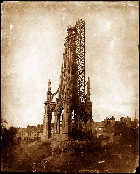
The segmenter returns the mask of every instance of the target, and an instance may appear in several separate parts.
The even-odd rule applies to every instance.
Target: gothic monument
[[[64,44],[65,50],[63,54],[63,61],[61,69],[60,81],[58,90],[54,93],[51,92],[51,83],[49,78],[48,86],[47,99],[44,104],[45,104],[45,111],[43,123],[43,131],[45,141],[51,137],[51,126],[52,112],[54,112],[55,117],[54,128],[54,132],[53,136],[57,135],[56,134],[65,140],[69,140],[78,139],[78,135],[81,131],[83,126],[87,123],[88,119],[92,119],[92,104],[90,100],[90,77],[86,83],[85,78],[85,23],[82,19],[78,19],[75,26],[69,26],[67,30],[68,35],[65,39],[65,43]],[[56,102],[52,102],[53,98],[58,92],[58,98],[56,98]],[[62,117],[62,130],[60,133],[60,117]],[[85,87],[87,92],[85,93]]]

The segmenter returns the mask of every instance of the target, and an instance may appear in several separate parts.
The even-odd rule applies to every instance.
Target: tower
[[[90,80],[88,77],[87,88],[87,93],[85,96],[85,85],[86,87],[85,78],[85,23],[82,19],[78,19],[75,26],[69,26],[67,30],[67,37],[65,38],[63,58],[63,62],[61,68],[61,72],[59,84],[59,88],[57,92],[59,93],[58,98],[57,98],[55,103],[52,102],[53,96],[54,96],[51,92],[51,83],[49,79],[48,85],[47,100],[45,103],[45,108],[47,108],[45,111],[45,116],[48,117],[47,122],[46,120],[47,125],[51,125],[48,123],[50,122],[49,118],[51,118],[51,112],[54,111],[55,113],[55,122],[54,127],[55,131],[53,131],[57,134],[60,134],[60,117],[62,110],[64,110],[62,124],[62,129],[61,136],[66,140],[70,140],[73,138],[78,139],[78,134],[81,130],[81,126],[83,123],[86,124],[87,120],[92,117],[92,104],[90,100]],[[46,126],[47,129],[44,128],[44,134],[47,134],[47,138],[50,138],[50,129]],[[74,116],[74,121],[72,121],[72,113]]]

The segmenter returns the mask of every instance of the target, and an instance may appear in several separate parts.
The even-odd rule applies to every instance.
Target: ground
[[[43,142],[36,141],[32,142],[24,142],[16,143],[8,149],[1,155],[2,159],[2,165],[1,169],[4,171],[12,171],[25,172],[29,171],[42,172],[65,172],[70,173],[68,172],[77,173],[126,173],[130,172],[133,173],[136,169],[138,165],[138,148],[136,148],[131,144],[114,144],[102,147],[100,145],[97,141],[69,141],[61,142],[63,141],[47,142]]]

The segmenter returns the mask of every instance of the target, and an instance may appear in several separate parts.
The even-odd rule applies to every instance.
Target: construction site
[[[133,122],[128,116],[125,118],[121,116],[120,121],[115,121],[114,115],[110,118],[106,117],[102,122],[94,122],[92,116],[92,103],[90,99],[90,78],[86,79],[85,78],[86,69],[85,71],[85,21],[79,18],[74,26],[68,26],[67,31],[67,37],[65,38],[63,59],[59,81],[59,86],[53,94],[51,88],[51,80],[48,78],[48,84],[47,97],[45,103],[45,112],[43,116],[43,124],[39,124],[36,126],[27,126],[27,128],[15,128],[15,134],[12,128],[11,132],[5,128],[3,129],[2,136],[2,161],[3,159],[2,165],[3,171],[22,172],[46,172],[69,173],[131,173],[135,171],[138,166],[139,128],[138,120],[136,118],[136,110],[135,113],[135,118]],[[53,115],[55,118],[53,124],[52,120]]]

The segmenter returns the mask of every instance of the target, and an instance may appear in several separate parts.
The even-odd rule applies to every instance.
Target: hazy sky
[[[138,82],[139,52],[138,48],[139,38],[139,1],[100,2],[81,1],[83,2],[39,2],[27,1],[23,2],[16,2],[6,2],[2,3],[2,43],[1,66],[1,116],[7,120],[9,126],[25,127],[28,125],[35,125],[43,123],[44,106],[48,85],[48,79],[51,78],[52,88],[52,92],[56,92],[59,85],[59,80],[64,49],[64,40],[67,35],[67,29],[68,25],[75,25],[77,19],[81,19],[85,20],[86,54],[85,58],[86,64],[86,81],[88,76],[91,78],[91,97],[93,112],[93,121],[100,121],[107,117],[114,116],[118,121],[121,116],[130,116],[133,121],[135,114],[135,107],[138,111]]]

